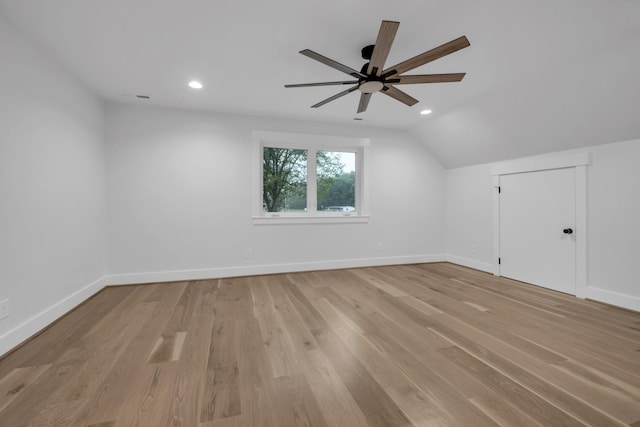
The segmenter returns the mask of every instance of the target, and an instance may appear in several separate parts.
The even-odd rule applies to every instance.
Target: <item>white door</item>
[[[575,236],[575,168],[558,169],[512,174],[500,176],[499,211],[500,231],[500,275],[547,288],[575,295],[576,291],[575,276],[576,255]]]

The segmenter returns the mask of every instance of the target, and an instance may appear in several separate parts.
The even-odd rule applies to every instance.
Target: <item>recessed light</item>
[[[419,113],[422,115],[428,115],[432,113],[432,110],[426,109],[427,110],[423,110]]]
[[[192,81],[188,84],[190,88],[197,89],[202,89],[203,87],[203,86],[200,82],[196,81]]]

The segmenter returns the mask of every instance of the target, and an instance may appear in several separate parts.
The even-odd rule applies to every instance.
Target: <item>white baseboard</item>
[[[120,285],[176,281],[223,278],[256,275],[285,273],[305,271],[323,270],[405,264],[439,262],[445,261],[444,254],[430,255],[405,256],[336,260],[264,265],[227,267],[206,269],[186,270],[139,273],[107,275],[105,284],[111,286]]]
[[[587,287],[586,298],[635,311],[640,312],[640,297],[632,296],[598,288],[594,287]]]
[[[105,277],[103,277],[58,302],[1,336],[0,337],[0,357],[8,352],[43,329],[104,288],[105,284]]]
[[[464,266],[489,273],[493,273],[493,265],[488,263],[482,262],[475,260],[457,256],[449,254],[445,255],[446,261],[452,263]]]

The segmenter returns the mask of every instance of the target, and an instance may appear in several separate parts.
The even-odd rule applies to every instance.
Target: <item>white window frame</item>
[[[254,142],[254,169],[253,213],[252,220],[255,225],[280,224],[339,223],[368,223],[368,194],[366,182],[367,158],[366,152],[369,145],[369,140],[365,138],[359,138],[264,131],[253,131],[252,135]],[[307,150],[307,212],[263,212],[263,152],[265,147]],[[316,155],[317,151],[351,152],[356,154],[355,212],[329,212],[317,210],[317,172]]]

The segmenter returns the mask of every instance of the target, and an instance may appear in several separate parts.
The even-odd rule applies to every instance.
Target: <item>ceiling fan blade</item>
[[[441,74],[419,75],[413,75],[392,77],[391,79],[387,79],[386,82],[397,85],[398,84],[408,84],[431,83],[454,82],[459,82],[465,77],[465,73],[452,73],[448,74]]]
[[[412,106],[419,102],[418,100],[412,97],[406,93],[392,86],[388,85],[381,90],[381,92],[409,106]]]
[[[308,49],[298,52],[310,58],[318,61],[333,68],[342,72],[350,75],[357,78],[364,78],[367,76],[360,72],[317,53]]]
[[[356,80],[352,81],[346,81],[324,82],[315,83],[295,84],[288,84],[283,87],[287,88],[306,87],[322,86],[339,85],[356,84],[359,82]]]
[[[350,93],[358,89],[357,85],[354,86],[346,90],[326,99],[318,103],[311,106],[311,108],[317,108],[337,99]]]
[[[448,55],[471,45],[465,35],[459,38],[431,50],[423,53],[389,68],[384,70],[382,74],[385,77],[401,74],[405,72]]]
[[[381,73],[395,37],[397,30],[399,26],[399,22],[391,21],[382,21],[375,45],[367,71],[369,75],[374,74],[379,77]]]
[[[372,93],[362,93],[360,99],[358,108],[357,113],[361,113],[366,111],[367,107],[372,96]]]

